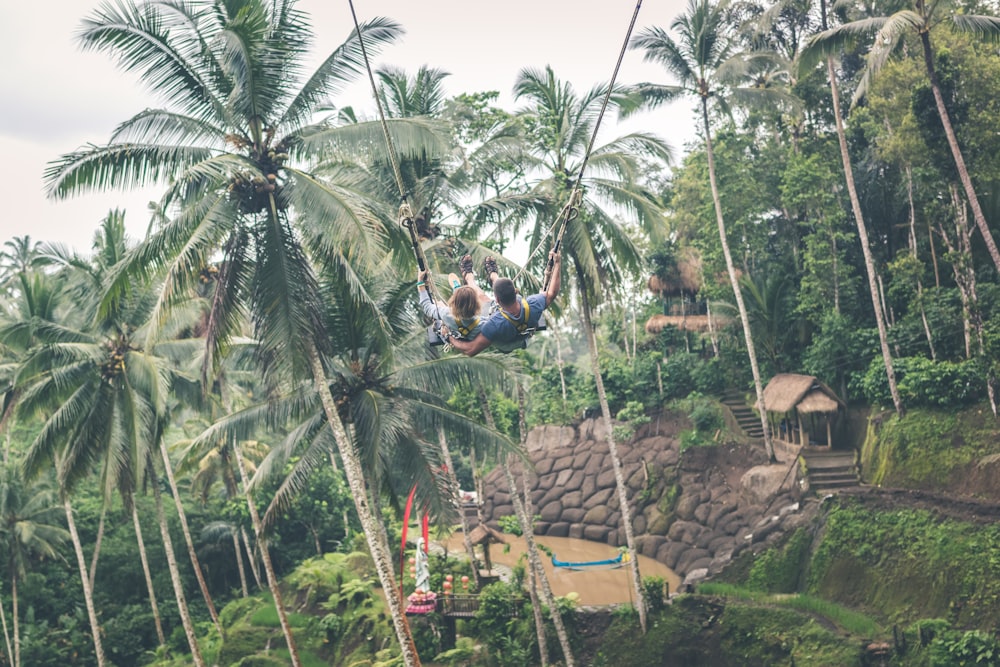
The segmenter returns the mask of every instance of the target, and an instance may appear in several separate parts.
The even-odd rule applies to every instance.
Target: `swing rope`
[[[411,244],[420,272],[428,271],[428,264],[416,233],[414,218],[408,199],[401,173],[396,148],[390,135],[381,97],[378,91],[354,6],[353,0],[348,0],[360,47],[374,98],[375,98],[384,139],[386,143],[394,176],[399,193],[401,202],[398,213],[398,222],[409,231]],[[441,322],[439,303],[434,291],[433,282],[429,280],[424,284],[428,294],[435,308],[437,322]]]
[[[559,229],[553,247],[553,252],[559,252],[567,224],[577,217],[582,200],[582,192],[580,188],[584,173],[588,163],[605,113],[608,106],[621,65],[634,29],[641,6],[643,0],[637,0],[633,14],[606,92],[582,162],[567,202],[562,209],[553,226],[548,229],[529,256],[524,265],[515,277],[514,282],[521,276],[531,260],[558,225]],[[554,263],[550,258],[546,266],[543,282],[543,291],[548,287]]]

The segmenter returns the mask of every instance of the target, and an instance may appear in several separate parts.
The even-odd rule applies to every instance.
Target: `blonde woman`
[[[475,338],[480,332],[482,325],[490,315],[492,308],[492,300],[476,283],[471,256],[465,254],[459,264],[463,281],[454,273],[449,274],[449,282],[454,289],[448,303],[432,300],[425,286],[430,276],[428,271],[419,272],[417,284],[420,305],[425,315],[434,320],[440,319],[442,323],[453,336],[467,340]],[[487,262],[487,268],[493,268],[492,279],[495,275],[495,262],[491,265]]]

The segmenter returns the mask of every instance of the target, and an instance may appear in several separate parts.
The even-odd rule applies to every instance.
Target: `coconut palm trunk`
[[[251,572],[253,576],[258,589],[263,589],[263,585],[256,560],[255,550],[251,546],[248,535],[244,527],[240,526],[240,534],[242,538],[242,542],[246,553]]]
[[[632,575],[632,583],[634,587],[636,606],[643,634],[647,631],[647,620],[646,607],[643,593],[631,513],[622,463],[614,437],[612,419],[600,367],[596,337],[592,323],[589,299],[581,276],[577,275],[578,281],[584,329],[587,339],[598,397],[602,412],[605,435],[614,472],[621,515],[621,522],[625,532],[627,549],[632,557],[629,562],[629,570]]]
[[[13,660],[13,653],[11,643],[10,634],[7,623],[2,597],[0,597],[0,624],[2,624],[6,649],[6,654],[9,660]]]
[[[270,553],[263,535],[261,520],[251,493],[242,452],[238,442],[233,442],[233,449],[244,493],[265,571],[269,588],[273,598],[282,630],[289,652],[293,667],[301,667],[301,662],[281,594],[279,582],[270,557]],[[237,549],[237,558],[241,557]]]
[[[913,179],[911,166],[907,165],[905,171],[907,178],[907,191],[909,207],[909,218],[911,255],[914,259],[919,261],[917,248],[916,225],[916,214],[913,189]],[[928,321],[924,304],[924,297],[921,278],[918,276],[916,280],[917,296],[922,322],[932,361],[938,360],[934,346],[932,333]]]
[[[161,495],[155,480],[152,485],[158,521],[167,561],[168,569],[175,594],[175,598],[182,624],[192,655],[192,663],[197,667],[206,667],[202,656],[188,608],[168,526]]]
[[[164,465],[165,472],[178,514],[179,521],[185,541],[188,553],[200,590],[208,609],[213,622],[221,638],[223,631],[214,603],[207,586],[193,542],[178,488],[175,479],[166,444],[161,437],[159,446]]]
[[[338,447],[344,471],[374,563],[390,612],[393,625],[406,667],[419,667],[421,663],[399,599],[395,593],[397,589],[391,557],[379,536],[378,518],[374,515],[370,506],[360,459],[349,438],[336,406],[318,350],[312,345],[309,350],[309,358],[316,390],[319,394],[324,411]]]
[[[511,469],[510,456],[506,455],[502,466],[516,514],[527,546],[532,585],[532,597],[537,590],[541,597],[541,602],[549,609],[564,656],[566,667],[572,667],[575,663],[564,624],[547,578],[545,575],[533,534],[533,527],[531,519],[526,513],[519,489]],[[547,662],[547,643],[545,625],[540,609],[533,599],[536,629],[541,660],[544,666]]]
[[[460,488],[445,434],[443,429],[439,427],[438,432],[438,437],[443,461],[445,465],[453,499],[459,513],[463,534],[463,544],[470,562],[473,566],[472,571],[476,571],[474,546],[471,541],[469,524],[460,496]]]
[[[1000,272],[1000,253],[985,218],[963,157],[941,90],[940,82],[933,61],[933,52],[928,31],[920,31],[920,38],[926,67],[937,109],[966,197],[973,212],[974,219],[997,271]]]
[[[530,595],[533,608],[533,613],[535,617],[536,627],[544,628],[544,619],[541,612],[541,607],[538,601],[538,597],[539,575],[532,569],[530,569],[531,579]],[[524,507],[524,512],[527,517],[534,517],[534,510],[531,501],[531,491],[528,484],[528,475],[522,475],[522,488]],[[542,639],[545,635],[539,633],[539,648],[541,655],[541,661],[542,667],[546,665],[548,658],[547,640],[543,643]]]
[[[241,588],[242,597],[249,597],[248,583],[243,562],[239,534],[233,526],[232,537],[234,548],[234,554],[237,565]]]
[[[96,578],[96,571],[104,535],[107,507],[102,506],[97,533],[89,570],[89,579],[92,585]]]
[[[526,543],[533,586],[532,595],[535,595],[534,581],[538,584],[537,590],[541,591],[542,603],[549,608],[566,663],[566,667],[573,667],[574,663],[572,651],[564,624],[560,615],[539,555],[537,545],[534,539],[532,520],[526,509],[511,469],[510,456],[503,456],[502,466],[516,514]],[[547,660],[547,646],[545,626],[539,609],[535,609],[536,628],[543,665]],[[519,425],[522,449],[526,442],[526,433],[524,396],[522,390],[518,386],[519,416]],[[481,408],[488,426],[495,430],[496,425],[484,391],[480,390]]]
[[[883,357],[890,393],[897,414],[900,418],[905,414],[894,371],[892,357],[889,347],[884,312],[879,301],[875,267],[868,236],[853,174],[840,107],[839,89],[836,82],[836,76],[833,63],[833,58],[828,56],[827,62],[836,128],[846,183],[864,257],[872,303],[879,335],[881,352]]]
[[[19,618],[18,601],[18,586],[17,588],[18,579],[16,571],[12,569],[11,571],[12,577],[11,581],[12,599],[12,618],[14,645],[13,663],[14,667],[21,667],[20,654]]]
[[[86,607],[94,644],[96,660],[98,667],[102,667],[106,664],[106,660],[101,639],[100,627],[95,608],[93,597],[92,581],[89,575],[85,556],[76,526],[70,501],[67,497],[63,502],[67,522],[79,569],[79,573],[83,589]]]
[[[720,240],[731,284],[739,311],[753,377],[757,401],[757,406],[762,426],[765,449],[770,461],[775,462],[775,458],[763,393],[763,387],[747,311],[743,298],[728,242],[715,170],[714,154],[711,138],[711,130],[708,113],[708,97],[704,94],[700,96],[710,183]]]
[[[151,610],[154,618],[155,628],[160,646],[166,646],[166,641],[161,618],[157,602],[147,555],[137,508],[134,497],[131,501],[132,509],[131,513],[142,567],[149,597]]]

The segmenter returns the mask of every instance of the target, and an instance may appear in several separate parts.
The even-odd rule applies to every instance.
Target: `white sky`
[[[64,243],[88,253],[94,230],[112,207],[126,208],[126,225],[131,238],[141,238],[148,222],[146,203],[158,197],[159,190],[93,194],[62,201],[50,201],[44,196],[42,176],[48,162],[89,143],[105,144],[115,126],[144,108],[161,106],[132,75],[119,72],[106,54],[81,52],[74,37],[82,22],[100,4],[98,0],[6,0],[0,30],[6,65],[0,69],[0,196],[5,209],[0,217],[0,244],[14,236],[30,235],[32,239]],[[497,89],[502,107],[514,109],[510,90],[520,68],[552,66],[557,78],[571,82],[579,94],[610,78],[636,4],[618,0],[354,0],[360,22],[381,15],[402,23],[407,35],[374,59],[373,65],[396,64],[411,74],[424,64],[451,72],[444,84],[449,95]],[[679,152],[694,138],[692,102],[682,101],[616,126],[612,117],[605,119],[598,142],[640,129],[663,136]],[[311,16],[317,62],[345,39],[354,25],[347,0],[299,0],[297,7]],[[640,10],[636,31],[647,26],[665,27],[684,9],[684,0],[647,0]],[[667,81],[661,67],[642,62],[640,51],[627,51],[618,82]],[[376,111],[366,76],[334,103],[354,106],[361,115],[375,117]]]

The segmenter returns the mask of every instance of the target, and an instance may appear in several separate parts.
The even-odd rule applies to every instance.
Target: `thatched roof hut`
[[[491,543],[497,543],[506,544],[506,541],[502,533],[485,524],[480,524],[472,529],[469,534],[469,538],[473,545],[487,545]]]
[[[481,523],[469,532],[469,538],[473,546],[482,546],[483,554],[483,560],[485,568],[479,572],[479,576],[480,582],[487,580],[492,580],[495,576],[493,571],[489,548],[491,544],[499,543],[506,544],[506,541],[502,533],[485,524]]]
[[[768,412],[786,413],[794,410],[801,413],[835,413],[846,404],[826,385],[813,376],[787,373],[775,375],[768,383],[764,390],[764,401]]]
[[[652,335],[658,334],[664,329],[669,326],[673,326],[682,331],[691,331],[700,333],[709,332],[708,321],[707,315],[688,315],[684,316],[676,315],[667,315],[657,314],[648,319],[645,325],[645,332]]]
[[[816,433],[821,422],[825,423],[826,445],[831,446],[831,422],[846,405],[829,387],[813,376],[797,374],[780,374],[773,377],[764,389],[764,402],[769,415],[779,418],[779,438],[802,445],[812,442],[809,431],[813,431],[812,437],[822,442],[822,433]]]
[[[651,276],[647,283],[648,289],[662,298],[671,295],[676,295],[686,292],[695,295],[702,287],[702,262],[699,251],[693,247],[687,246],[680,250],[676,263],[668,276]]]

